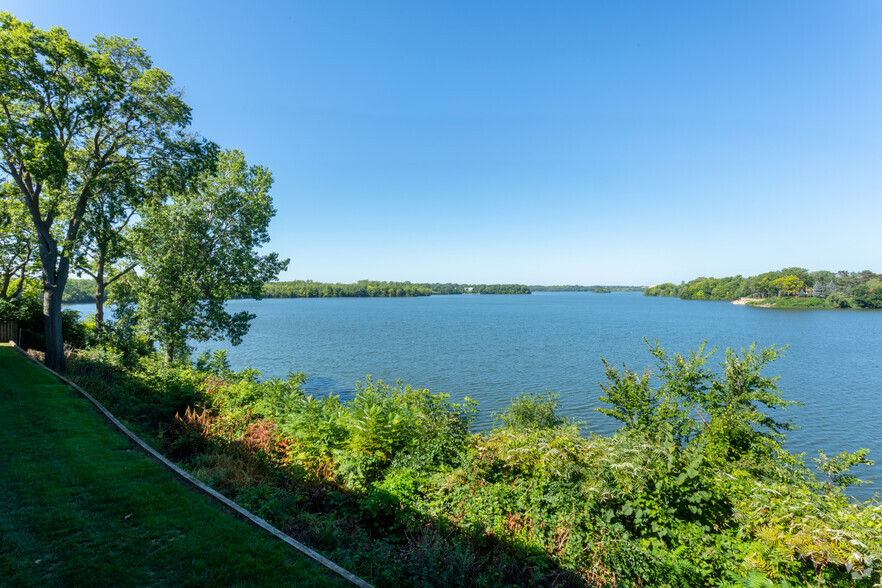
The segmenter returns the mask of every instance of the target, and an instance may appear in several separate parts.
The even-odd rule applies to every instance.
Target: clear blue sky
[[[193,129],[222,146],[242,149],[250,162],[268,166],[275,176],[271,249],[292,259],[284,278],[350,282],[358,279],[555,284],[651,284],[705,276],[750,275],[794,265],[815,269],[882,270],[882,3],[877,1],[609,2],[352,1],[272,2],[81,0],[5,0],[3,8],[43,29],[59,24],[83,42],[98,34],[137,37],[159,67],[173,74],[193,112]]]

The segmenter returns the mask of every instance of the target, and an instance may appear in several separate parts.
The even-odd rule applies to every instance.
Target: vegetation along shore
[[[267,298],[314,298],[337,297],[401,297],[466,294],[529,294],[533,292],[591,292],[598,293],[643,291],[643,286],[551,286],[512,284],[480,284],[395,282],[364,280],[352,283],[326,283],[307,280],[270,282],[263,285],[261,296]],[[63,300],[65,304],[84,303],[93,303],[95,299],[95,284],[93,280],[71,278],[67,284]]]
[[[811,271],[797,266],[745,278],[740,275],[722,278],[709,278],[701,277],[678,285],[666,283],[649,287],[643,293],[647,296],[664,296],[692,300],[726,300],[754,306],[777,308],[823,308],[882,309],[882,275],[868,270],[857,272],[843,271],[833,272],[825,270]]]

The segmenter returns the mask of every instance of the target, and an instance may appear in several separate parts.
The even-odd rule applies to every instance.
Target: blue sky
[[[157,65],[173,75],[193,110],[193,129],[224,147],[243,149],[249,162],[269,166],[275,177],[271,249],[292,260],[283,278],[349,282],[360,279],[548,284],[653,284],[705,276],[750,275],[794,265],[815,269],[882,270],[882,39],[882,3],[874,1],[616,2],[346,2],[5,0],[3,8],[43,29],[59,25],[83,42],[98,34],[137,37]]]

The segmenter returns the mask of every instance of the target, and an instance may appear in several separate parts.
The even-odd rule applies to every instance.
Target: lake
[[[784,398],[806,403],[774,416],[787,418],[802,428],[788,433],[787,449],[814,457],[819,447],[831,454],[868,447],[871,459],[882,460],[882,312],[762,309],[725,303],[646,297],[636,293],[537,293],[519,296],[462,295],[413,298],[363,298],[240,300],[229,302],[230,311],[247,310],[258,315],[242,345],[231,348],[227,342],[199,344],[196,351],[227,347],[233,368],[253,367],[268,377],[284,377],[294,370],[308,373],[308,390],[315,394],[336,393],[347,397],[366,374],[391,383],[397,378],[410,385],[448,394],[457,402],[467,396],[479,401],[478,429],[492,425],[492,413],[502,410],[519,392],[559,392],[563,414],[585,422],[588,429],[604,435],[616,430],[618,422],[595,411],[604,378],[602,359],[640,371],[653,363],[643,339],[656,339],[670,352],[696,349],[704,340],[719,348],[712,361],[723,361],[725,347],[789,345],[786,356],[766,368],[765,375],[779,375]],[[882,466],[865,470],[864,477],[878,478],[882,488]],[[874,491],[871,486],[851,492],[864,500]],[[92,312],[90,305],[75,305],[84,313]]]

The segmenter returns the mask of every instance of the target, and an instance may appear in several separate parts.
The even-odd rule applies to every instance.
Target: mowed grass
[[[345,586],[352,585],[275,538],[245,523],[182,484],[170,473],[133,448],[127,438],[109,426],[96,410],[74,391],[7,346],[0,346],[0,585],[192,585]]]

